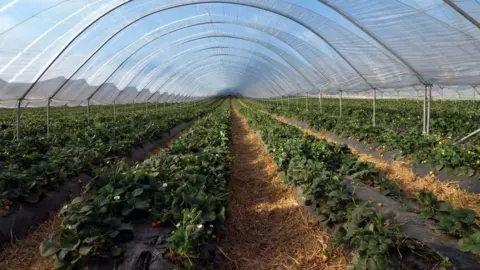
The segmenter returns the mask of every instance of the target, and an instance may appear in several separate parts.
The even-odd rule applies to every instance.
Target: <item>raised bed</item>
[[[424,176],[429,175],[431,171],[439,181],[450,181],[453,179],[457,181],[460,188],[464,189],[472,193],[480,194],[480,182],[478,179],[478,174],[471,177],[451,172],[441,171],[437,170],[433,167],[427,164],[412,164],[410,168],[418,176]],[[397,150],[388,151],[382,154],[377,149],[375,146],[353,139],[346,139],[339,136],[328,131],[323,131],[321,132],[336,142],[345,144],[363,154],[367,154],[386,162],[390,162],[399,159],[402,155],[401,151]],[[305,129],[308,127],[308,123],[294,119],[281,117],[287,122],[300,128]]]
[[[86,184],[92,180],[92,177],[86,174],[81,174],[67,181],[63,182],[56,190],[48,191],[44,192],[42,199],[38,203],[17,202],[13,205],[12,214],[6,217],[0,218],[0,246],[2,247],[15,240],[23,238],[28,235],[30,229],[34,227],[48,218],[50,212],[59,210],[62,205],[73,197],[78,196],[81,192]],[[125,163],[132,165],[137,162],[142,161],[147,158],[149,153],[176,136],[183,130],[189,126],[194,120],[186,123],[182,123],[176,126],[159,138],[151,140],[145,141],[141,147],[133,147],[130,154],[124,158]]]
[[[399,225],[406,239],[416,240],[433,252],[444,258],[448,257],[454,269],[480,269],[480,263],[474,255],[463,252],[457,248],[458,240],[445,234],[441,233],[441,228],[434,221],[415,213],[415,209],[411,209],[387,196],[384,195],[370,187],[361,183],[356,183],[354,187],[351,181],[344,180],[348,191],[360,201],[369,202],[369,206],[375,208],[386,217],[390,217],[394,220],[394,224]],[[297,201],[307,209],[311,215],[320,222],[321,219],[316,210],[316,205],[312,199],[304,197],[301,188],[296,185],[294,191]],[[415,254],[404,254],[403,261],[416,269],[431,269],[432,266],[422,260]],[[254,131],[255,135],[261,143],[263,153],[269,154],[268,147],[261,137],[260,132]],[[288,123],[306,127],[306,125],[300,125],[299,121],[294,119]],[[281,174],[279,176],[283,178],[285,176]],[[381,203],[381,207],[378,207],[378,203]]]
[[[108,258],[91,258],[88,267],[89,270],[112,270],[110,269],[123,270],[139,269],[146,270],[171,270],[175,268],[175,264],[167,258],[168,246],[167,239],[173,230],[173,226],[164,226],[157,228],[152,228],[151,224],[153,220],[145,219],[139,221],[135,221],[130,224],[134,227],[135,234],[133,239],[120,245],[120,248],[125,251],[120,259]]]

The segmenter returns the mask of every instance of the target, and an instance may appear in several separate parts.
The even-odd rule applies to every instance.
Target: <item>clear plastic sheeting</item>
[[[314,89],[327,96],[336,96],[341,90],[344,97],[372,98],[373,88],[378,90],[377,98],[421,98],[425,85],[433,85],[432,94],[433,99],[478,99],[480,79],[480,2],[475,0],[317,0],[112,0],[44,0],[2,0],[0,6],[0,107],[29,107],[45,107],[49,99],[52,106],[75,106],[88,104],[122,104],[152,102],[176,102],[218,95],[240,95],[256,98],[264,98],[292,95],[302,95]]]

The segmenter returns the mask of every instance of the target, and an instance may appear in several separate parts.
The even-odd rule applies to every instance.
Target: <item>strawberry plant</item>
[[[397,229],[385,220],[383,216],[372,208],[362,205],[354,208],[349,214],[347,221],[341,226],[336,229],[333,234],[334,240],[337,244],[346,244],[354,246],[355,249],[350,269],[390,269],[399,267],[395,262],[390,259],[390,252],[396,246],[395,242],[399,237],[399,233]]]
[[[216,236],[213,232],[215,226],[223,223],[225,219],[225,205],[228,192],[226,182],[229,172],[229,141],[231,136],[229,108],[225,102],[219,114],[210,114],[193,125],[190,131],[183,134],[176,140],[180,141],[172,149],[161,151],[146,161],[130,168],[120,163],[111,168],[97,169],[95,178],[87,187],[85,196],[76,199],[62,209],[62,227],[59,244],[49,238],[44,241],[40,249],[43,256],[56,255],[58,269],[72,266],[81,267],[87,264],[92,257],[120,257],[123,251],[119,247],[122,242],[131,240],[135,233],[129,224],[133,220],[154,220],[152,228],[170,224],[178,224],[177,228],[169,238],[171,259],[187,267],[192,267],[198,258],[205,241],[215,240]],[[213,139],[209,141],[198,140],[198,146],[192,137],[200,135]],[[207,147],[198,153],[199,144]],[[198,226],[209,228],[199,230]],[[189,145],[186,149],[183,145]]]
[[[373,127],[371,123],[372,116],[371,101],[365,100],[344,100],[344,108],[342,117],[339,116],[339,105],[337,100],[325,99],[323,103],[324,108],[321,115],[318,110],[305,111],[305,108],[293,108],[284,103],[283,105],[267,105],[254,102],[248,104],[279,115],[296,118],[307,122],[310,127],[319,130],[326,130],[347,138],[354,138],[374,145],[383,150],[400,150],[405,157],[412,157],[412,161],[416,163],[428,163],[437,169],[451,171],[471,177],[480,171],[480,152],[478,148],[479,136],[475,137],[464,145],[458,145],[453,143],[478,128],[475,124],[480,122],[480,118],[478,114],[479,104],[465,101],[432,102],[431,135],[425,136],[421,133],[422,127],[421,116],[422,110],[421,105],[415,101],[403,100],[377,100],[376,118],[377,126]],[[308,99],[309,105],[314,108],[319,105],[317,99]]]
[[[105,117],[105,112],[111,108],[103,107],[97,111],[98,115],[89,124],[82,110],[73,107],[68,113],[61,112],[62,115],[55,115],[52,119],[51,135],[47,137],[46,132],[42,126],[45,121],[39,121],[39,117],[43,117],[43,112],[33,109],[31,116],[28,116],[30,111],[24,112],[28,115],[21,120],[25,125],[23,132],[31,135],[22,134],[22,140],[0,140],[0,155],[2,162],[0,162],[0,200],[19,201],[35,203],[41,199],[44,191],[53,188],[67,179],[83,172],[89,173],[95,168],[111,163],[129,153],[132,146],[139,144],[148,139],[159,137],[175,125],[210,110],[209,106],[213,105],[219,101],[208,101],[203,105],[190,109],[182,108],[182,114],[178,114],[179,109],[174,106],[167,112],[157,112],[146,115],[144,110],[134,112],[130,111],[119,114],[119,119],[114,120],[110,112]],[[0,132],[7,134],[14,131],[14,126],[9,126]],[[4,215],[8,215],[10,211],[4,211]],[[3,137],[9,138],[10,134]]]

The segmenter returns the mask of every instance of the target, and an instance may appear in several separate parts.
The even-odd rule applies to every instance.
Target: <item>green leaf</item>
[[[97,238],[98,240],[99,236],[96,236],[92,237],[86,238],[82,241],[85,243],[93,243]]]
[[[116,231],[113,231],[108,234],[109,237],[112,238],[112,239],[117,237],[120,233],[117,229]]]
[[[82,213],[88,212],[89,211],[93,209],[93,206],[89,205],[86,205],[82,207],[79,212]]]
[[[64,265],[65,267],[65,262],[64,262],[57,257],[56,257],[54,265],[54,269],[63,269]]]
[[[480,255],[480,231],[476,233],[471,235],[467,237],[465,237],[459,240],[458,245],[460,250],[466,252],[470,252],[477,255]]]
[[[44,257],[53,255],[54,254],[60,250],[60,249],[58,245],[53,239],[53,233],[51,236],[43,241],[40,246],[40,252],[41,256],[45,256]]]
[[[218,220],[222,223],[225,223],[225,207],[222,206],[222,207],[218,215],[217,216]]]
[[[113,192],[113,196],[118,196],[122,195],[125,191],[124,189],[117,189]]]
[[[435,166],[435,168],[437,171],[441,171],[444,167],[444,164],[442,163],[438,164]]]
[[[134,228],[129,224],[125,223],[123,223],[119,226],[118,230],[121,231],[126,231],[133,232]]]
[[[139,210],[145,210],[147,209],[148,201],[137,201],[135,204],[135,208]]]
[[[79,203],[83,201],[83,198],[81,197],[77,197],[75,198],[71,201],[71,205],[74,205]]]
[[[62,248],[64,249],[61,249],[57,256],[59,259],[63,261],[67,255],[71,250],[72,249],[68,249]]]
[[[121,248],[117,247],[119,246],[115,246],[111,248],[109,252],[110,256],[115,257],[116,257],[120,256],[122,252]]]
[[[104,189],[109,193],[113,193],[114,189],[114,187],[110,184],[106,184],[108,185],[104,186]]]
[[[215,221],[216,217],[216,215],[214,211],[207,210],[202,216],[202,219],[207,222],[211,222]]]
[[[87,246],[85,247],[81,247],[79,250],[79,254],[83,256],[87,256],[90,252],[92,250],[93,246]]]
[[[138,188],[136,189],[132,192],[132,194],[135,198],[136,197],[142,194],[144,190],[142,189],[144,188]]]
[[[127,205],[123,208],[122,213],[123,216],[127,216],[129,215],[135,210],[135,206],[133,205]]]

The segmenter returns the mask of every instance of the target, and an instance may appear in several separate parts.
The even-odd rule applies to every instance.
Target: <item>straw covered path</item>
[[[298,204],[291,189],[281,181],[277,174],[275,165],[270,157],[264,154],[262,142],[248,129],[246,121],[235,109],[232,114],[232,127],[233,135],[231,149],[233,157],[230,186],[229,205],[229,215],[226,223],[227,231],[219,246],[226,257],[222,269],[345,269],[347,264],[346,259],[341,250],[332,248],[329,244],[330,235],[308,213],[303,206]]]

